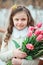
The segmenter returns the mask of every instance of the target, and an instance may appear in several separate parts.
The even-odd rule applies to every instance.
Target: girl
[[[9,26],[8,25],[7,31],[2,42],[2,46],[1,46],[0,58],[1,60],[5,61],[5,62],[8,61],[9,59],[12,59],[12,63],[13,65],[37,65],[38,64],[38,61],[34,60],[33,61],[29,61],[29,60],[28,61],[24,59],[27,55],[25,52],[23,52],[20,49],[16,49],[15,45],[12,40],[14,40],[19,43],[21,49],[21,46],[22,46],[22,42],[25,39],[26,36],[26,32],[27,32],[28,28],[31,25],[31,26],[34,26],[34,20],[33,20],[31,15],[28,9],[25,7],[24,6],[13,6],[11,9],[13,10],[11,11],[10,17],[9,17]],[[16,58],[16,57],[18,57]],[[12,59],[13,58],[13,59]],[[35,64],[36,63],[36,64]]]

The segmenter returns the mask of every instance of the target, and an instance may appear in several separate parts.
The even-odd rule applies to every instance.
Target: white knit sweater
[[[5,60],[3,61],[7,61],[7,60],[12,58],[13,56],[13,52],[12,54],[13,49],[17,49],[16,48],[12,40],[16,40],[19,44],[21,48],[22,44],[22,42],[26,36],[26,33],[28,28],[26,26],[26,28],[20,31],[15,28],[13,28],[13,31],[10,39],[7,46],[5,48],[5,44],[6,44],[3,40],[2,43],[0,55],[0,59]]]

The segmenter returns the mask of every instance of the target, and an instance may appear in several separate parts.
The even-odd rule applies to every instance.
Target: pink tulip
[[[31,37],[32,35],[32,31],[28,31],[27,36],[27,37]]]
[[[36,26],[34,27],[35,31],[38,27]]]
[[[33,33],[37,36],[42,32],[39,30],[37,30]]]
[[[43,35],[40,34],[36,39],[37,41],[41,41],[43,39]]]
[[[39,28],[43,25],[42,24],[40,21],[36,26]]]
[[[32,50],[34,49],[34,46],[31,44],[27,44],[26,47],[27,49]]]
[[[34,29],[34,27],[33,26],[29,26],[28,31],[33,31]]]
[[[41,32],[42,36],[43,34],[43,29]]]

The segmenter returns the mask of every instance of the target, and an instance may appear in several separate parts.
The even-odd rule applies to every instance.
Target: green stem
[[[42,55],[43,55],[43,50],[40,50],[35,56],[34,54],[34,58],[36,58]]]

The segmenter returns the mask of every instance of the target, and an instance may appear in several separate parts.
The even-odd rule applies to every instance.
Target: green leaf
[[[15,45],[16,48],[19,48],[20,47],[19,43],[18,43],[14,40],[12,40]]]
[[[12,63],[10,59],[9,62],[8,60],[6,65],[12,65]]]
[[[26,50],[26,48],[24,43],[23,41],[21,51],[25,52]]]
[[[21,43],[24,44],[26,47],[27,42],[28,44],[29,38],[27,36],[26,39]]]
[[[28,60],[32,60],[32,56],[27,56],[26,59]]]
[[[34,35],[32,35],[29,40],[29,44],[30,43],[34,44],[36,41],[36,36]]]

